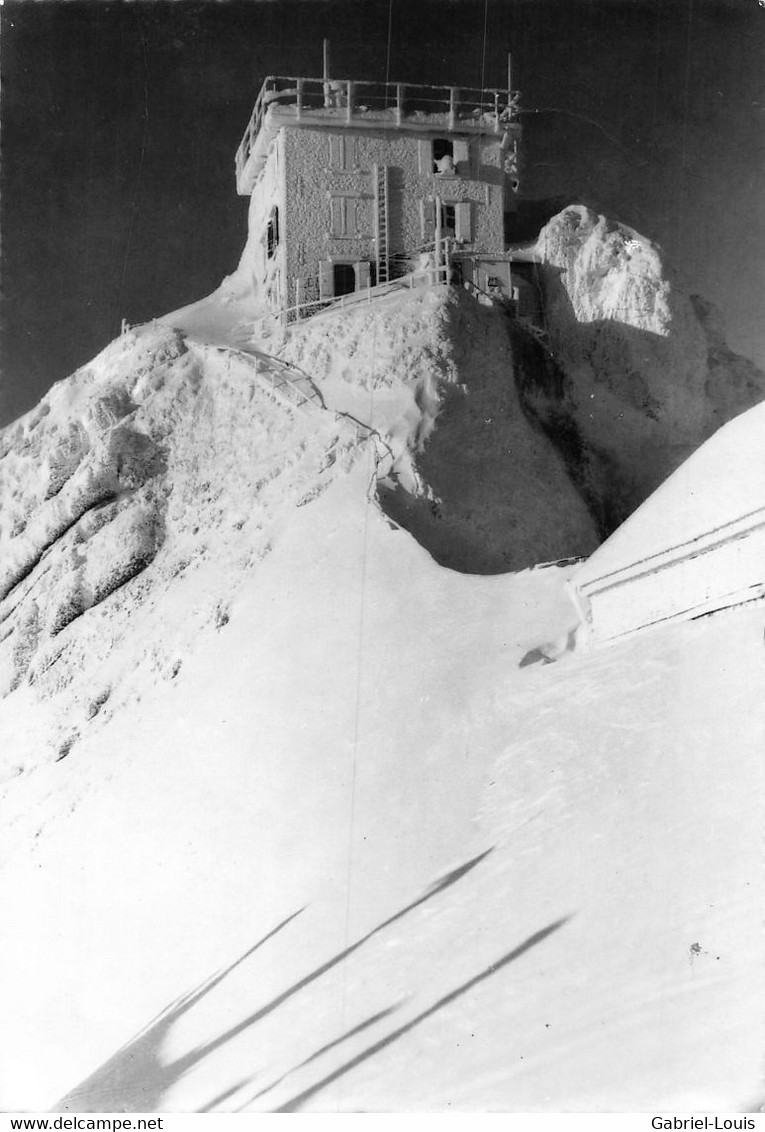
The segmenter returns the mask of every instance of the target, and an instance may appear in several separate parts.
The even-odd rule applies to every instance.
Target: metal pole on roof
[[[507,61],[507,83],[508,105],[509,107],[512,97],[512,58],[511,53],[508,52]]]
[[[331,101],[329,81],[330,75],[330,40],[327,38],[323,38],[323,59],[324,103],[325,109],[331,105]]]

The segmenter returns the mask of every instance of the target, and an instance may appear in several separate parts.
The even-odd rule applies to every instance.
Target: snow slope
[[[147,681],[138,699],[66,760],[67,780],[47,803],[33,852],[8,875],[2,895],[15,934],[4,942],[3,995],[17,1023],[4,1038],[5,1104],[80,1110],[292,1109],[357,1111],[418,1110],[738,1109],[757,1100],[762,1083],[762,610],[692,624],[597,656],[520,669],[527,647],[570,626],[559,567],[506,577],[472,578],[441,570],[407,537],[372,511],[351,476],[344,495],[330,491],[309,509],[241,594],[223,631],[209,630],[168,691]],[[171,1010],[133,1040],[168,1003]],[[233,971],[221,971],[260,943]]]
[[[607,575],[648,557],[658,557],[675,548],[717,535],[721,537],[732,526],[765,511],[765,403],[761,403],[722,427],[664,483],[578,572],[577,577],[581,583]]]
[[[594,545],[595,525],[558,452],[529,416],[514,382],[509,338],[499,316],[462,296],[423,291],[306,322],[283,343],[248,340],[246,353],[160,324],[129,331],[1,437],[2,556],[0,750],[3,757],[0,988],[6,1025],[0,1028],[0,1102],[5,1108],[107,1111],[260,1111],[737,1109],[762,1103],[762,1002],[763,607],[677,627],[590,657],[564,650],[576,620],[564,586],[571,567],[540,562]],[[433,555],[462,555],[463,573],[438,564]],[[213,319],[217,299],[183,317]],[[415,537],[390,517],[398,504]]]

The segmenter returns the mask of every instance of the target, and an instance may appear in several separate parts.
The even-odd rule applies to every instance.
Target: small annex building
[[[429,252],[440,266],[441,248],[446,246],[451,273],[489,292],[512,295],[511,255],[505,248],[505,216],[514,210],[518,183],[518,145],[517,96],[508,89],[471,89],[331,79],[269,77],[264,81],[235,159],[237,192],[251,197],[249,225],[254,286],[273,314],[311,313],[310,305],[387,283],[418,269]]]
[[[765,596],[765,402],[721,427],[659,487],[571,577],[568,587],[580,614],[585,642],[593,646],[615,641],[660,624],[681,619],[685,620]]]

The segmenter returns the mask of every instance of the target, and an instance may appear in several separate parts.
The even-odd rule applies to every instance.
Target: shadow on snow
[[[490,848],[445,875],[429,887],[424,894],[385,920],[222,1034],[167,1064],[161,1061],[162,1047],[171,1030],[181,1017],[194,1007],[236,968],[305,910],[300,909],[285,919],[232,963],[166,1008],[140,1032],[89,1077],[62,1098],[51,1111],[101,1112],[158,1111],[163,1098],[171,1087],[208,1056],[247,1030],[347,958],[378,934],[461,879],[492,852]],[[206,1111],[230,1098],[246,1081],[222,1092],[200,1111]],[[394,1006],[323,1048],[328,1049],[391,1012]],[[310,1061],[325,1050],[321,1050],[306,1060]]]

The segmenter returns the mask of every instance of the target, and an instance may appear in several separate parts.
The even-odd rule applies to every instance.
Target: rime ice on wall
[[[478,136],[462,139],[465,158],[458,163],[455,176],[443,176],[433,172],[432,137],[437,131],[421,134],[376,130],[334,132],[322,129],[284,127],[281,132],[285,148],[287,191],[286,231],[288,243],[286,274],[291,281],[301,276],[306,297],[319,298],[310,292],[316,287],[316,265],[322,261],[374,260],[374,165],[388,166],[390,190],[389,236],[391,253],[414,255],[419,247],[434,240],[435,230],[432,202],[438,196],[446,204],[470,203],[469,229],[461,234],[463,251],[503,252],[503,177],[499,138]],[[262,191],[259,183],[254,194]]]
[[[274,141],[260,175],[257,192],[251,196],[248,214],[248,236],[238,271],[251,281],[252,289],[270,308],[280,306],[285,290],[286,256],[283,235],[286,204],[284,153],[284,138],[280,133]],[[269,241],[269,222],[275,226]]]

